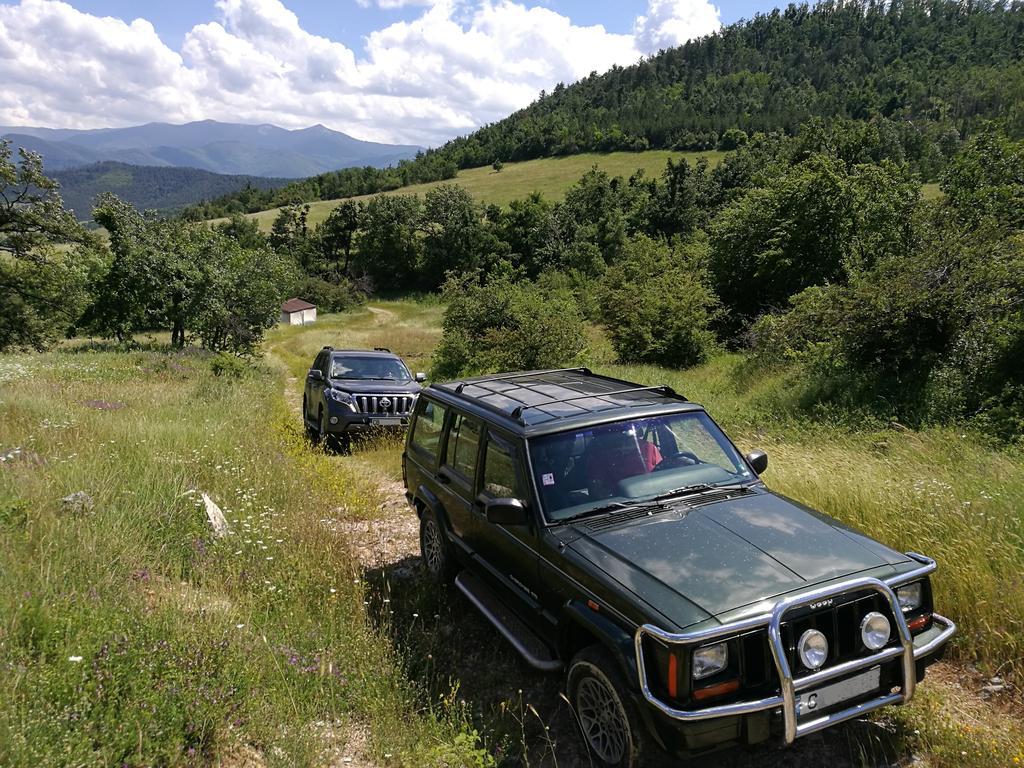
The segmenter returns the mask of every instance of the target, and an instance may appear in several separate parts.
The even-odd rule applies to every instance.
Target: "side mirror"
[[[768,457],[767,453],[761,450],[756,450],[747,454],[745,458],[755,472],[759,476],[765,472],[768,466]]]
[[[421,372],[417,372],[415,375],[415,381],[419,383],[426,381],[427,377],[425,373]]]
[[[315,381],[324,381],[324,376],[321,370],[314,368],[309,370],[307,375],[308,379]]]
[[[529,521],[528,507],[520,500],[512,498],[498,498],[487,501],[485,507],[485,514],[488,522],[500,525],[526,525]]]

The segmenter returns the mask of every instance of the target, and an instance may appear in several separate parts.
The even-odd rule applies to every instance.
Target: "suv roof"
[[[374,348],[373,350],[363,349],[335,349],[331,347],[324,347],[324,351],[329,351],[332,356],[354,356],[352,355],[371,357],[400,357],[387,348]]]
[[[511,430],[532,433],[552,432],[583,424],[597,423],[659,412],[702,409],[666,386],[650,387],[593,373],[588,367],[537,371],[530,371],[478,377],[431,385],[428,390],[448,402],[484,412],[488,421],[499,423]]]

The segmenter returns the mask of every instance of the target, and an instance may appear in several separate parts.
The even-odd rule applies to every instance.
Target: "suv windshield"
[[[398,359],[380,356],[337,356],[332,358],[329,379],[348,379],[387,380],[401,382],[409,382],[412,377],[402,361]]]
[[[754,475],[722,432],[704,412],[691,412],[605,424],[580,430],[543,436],[530,440],[530,454],[536,485],[549,520],[558,521],[584,514],[589,510],[648,500],[688,486],[711,486],[753,481]]]

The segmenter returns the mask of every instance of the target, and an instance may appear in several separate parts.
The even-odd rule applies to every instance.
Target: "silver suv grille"
[[[415,395],[391,394],[381,394],[377,395],[355,395],[357,409],[362,413],[369,414],[399,416],[407,415],[411,412],[416,400]]]

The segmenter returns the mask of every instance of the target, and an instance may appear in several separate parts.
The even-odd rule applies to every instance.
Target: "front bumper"
[[[918,677],[918,664],[927,664],[927,658],[939,653],[955,632],[955,623],[939,614],[933,614],[933,628],[913,638],[899,607],[894,588],[921,578],[935,570],[935,562],[921,555],[908,553],[922,567],[885,581],[873,578],[858,578],[783,600],[770,613],[696,632],[676,634],[667,632],[649,624],[639,627],[635,635],[636,660],[640,689],[644,699],[664,717],[682,723],[694,723],[770,711],[781,711],[785,744],[791,744],[795,739],[857,717],[884,706],[905,703],[913,697]],[[677,709],[657,698],[652,692],[648,681],[643,650],[643,637],[648,635],[668,644],[699,644],[762,628],[767,629],[772,659],[780,682],[779,695],[698,709]],[[888,601],[896,621],[899,644],[870,655],[836,665],[798,679],[794,678],[782,640],[780,628],[786,612],[844,593],[859,590],[876,590]],[[893,662],[899,663],[899,684],[886,689],[869,699],[812,719],[800,719],[796,698],[800,692],[820,687],[828,682]]]
[[[354,410],[349,405],[330,401],[327,408],[326,428],[328,433],[334,435],[349,434],[374,430],[405,430],[408,426],[411,414],[378,414],[364,413]]]

